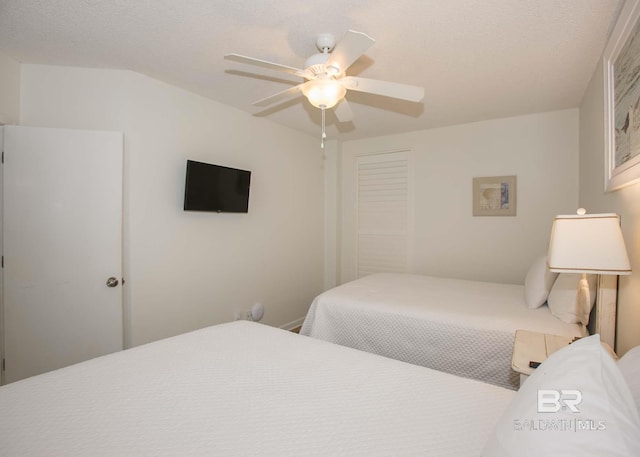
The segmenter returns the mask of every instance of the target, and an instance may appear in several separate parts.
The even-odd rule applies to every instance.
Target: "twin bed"
[[[510,365],[514,333],[519,328],[572,336],[584,335],[583,325],[562,323],[545,306],[531,309],[523,304],[523,287],[412,275],[383,274],[365,277],[321,294],[313,303],[301,331],[314,339],[247,321],[222,324],[130,349],[0,387],[0,456],[273,456],[296,455],[321,456],[542,456],[549,455],[640,456],[640,346],[616,362],[602,346],[598,335],[584,338],[551,355],[518,390]]]
[[[5,456],[235,456],[338,455],[361,456],[449,456],[478,455],[514,392],[348,349],[259,324],[239,321],[209,328],[142,346],[0,387],[0,455]]]
[[[476,379],[507,388],[518,389],[519,375],[511,369],[511,362],[515,331],[521,329],[572,337],[587,335],[584,325],[563,322],[551,313],[546,305],[531,309],[525,302],[525,286],[482,282],[408,274],[381,273],[366,276],[327,291],[314,299],[301,329],[301,334],[319,339],[461,376]]]
[[[279,456],[292,455],[321,456],[415,456],[598,455],[640,455],[640,418],[622,372],[602,349],[597,336],[581,340],[551,356],[518,392],[310,338],[255,323],[240,321],[208,328],[116,353],[0,387],[0,456]],[[542,418],[535,410],[538,389],[566,388],[583,390],[582,417],[604,421],[607,430],[554,433],[536,431],[522,421],[576,421],[562,412]],[[596,381],[608,372],[606,385]],[[571,370],[570,360],[579,361]],[[630,364],[639,369],[637,359]]]

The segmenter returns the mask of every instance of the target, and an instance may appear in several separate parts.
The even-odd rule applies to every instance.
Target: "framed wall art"
[[[516,216],[516,176],[497,176],[495,177],[479,177],[473,178],[473,216]]]
[[[604,52],[603,59],[605,102],[605,191],[610,192],[640,181],[640,24],[638,20],[640,13],[640,0],[626,0]]]

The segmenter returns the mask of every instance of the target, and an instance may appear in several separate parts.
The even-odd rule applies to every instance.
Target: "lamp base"
[[[576,303],[577,311],[578,311],[581,322],[586,325],[589,320],[589,316],[591,309],[591,295],[586,273],[582,273],[582,274],[577,286]]]

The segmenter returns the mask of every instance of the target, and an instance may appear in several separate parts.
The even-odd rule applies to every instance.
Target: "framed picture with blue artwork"
[[[473,178],[473,216],[516,216],[516,185],[517,181],[516,176],[496,176],[494,177],[477,177]]]

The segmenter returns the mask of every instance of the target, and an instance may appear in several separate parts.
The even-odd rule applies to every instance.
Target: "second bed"
[[[519,384],[519,374],[510,369],[515,331],[520,329],[573,337],[588,334],[583,325],[566,323],[555,317],[546,305],[533,309],[526,307],[524,285],[501,284],[410,274],[381,274],[367,276],[326,291],[314,299],[301,329],[301,334],[460,376],[471,378],[516,390]]]

